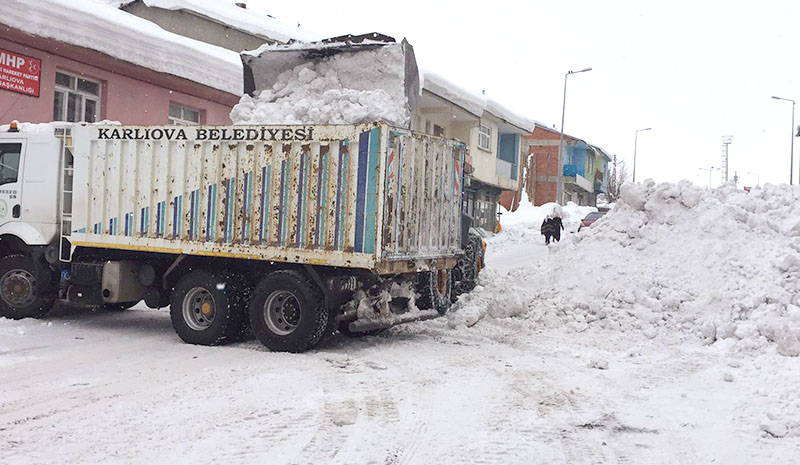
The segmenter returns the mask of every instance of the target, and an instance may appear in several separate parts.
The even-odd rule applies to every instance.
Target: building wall
[[[100,119],[119,121],[124,124],[160,125],[167,124],[169,104],[174,103],[202,110],[201,122],[205,124],[231,124],[229,113],[238,96],[218,91],[178,77],[143,69],[99,53],[40,38],[30,37],[31,42],[36,42],[35,46],[26,42],[24,34],[16,34],[23,39],[15,42],[0,37],[0,48],[42,60],[39,97],[35,97],[0,89],[0,125],[15,120],[38,123],[53,121],[55,75],[57,70],[99,81],[102,85]],[[131,71],[135,71],[136,77],[131,77]],[[171,87],[166,87],[166,83],[175,84]],[[57,49],[61,54],[53,52]]]
[[[498,123],[485,114],[480,120],[480,124],[487,126],[491,129],[490,147],[489,151],[482,149],[478,147],[479,129],[479,125],[472,127],[470,132],[469,143],[472,164],[475,169],[472,177],[484,184],[495,186],[501,189],[517,190],[518,186],[518,180],[503,176],[498,175],[496,166],[497,162],[498,145],[500,133]],[[519,173],[519,164],[517,168]]]
[[[558,177],[560,173],[558,167],[559,134],[536,127],[532,134],[523,137],[523,146],[527,148],[526,152],[533,155],[533,170],[526,172],[525,187],[529,197],[533,202],[537,206],[556,201]],[[567,145],[572,141],[565,137],[564,142]]]
[[[152,22],[164,29],[173,33],[215,45],[234,51],[253,50],[268,42],[266,38],[240,31],[216,22],[182,10],[170,10],[147,6],[140,1],[121,8],[129,13]],[[250,14],[256,15],[260,14],[254,11]]]

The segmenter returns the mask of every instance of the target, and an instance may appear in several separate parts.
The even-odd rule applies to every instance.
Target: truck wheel
[[[271,350],[287,352],[302,352],[316,345],[331,329],[330,321],[331,316],[325,307],[322,291],[301,273],[291,270],[281,270],[270,273],[262,279],[256,287],[249,305],[249,314],[251,329],[260,342]]]
[[[476,243],[471,237],[467,244],[464,254],[460,257],[454,270],[454,283],[452,295],[452,300],[455,301],[457,296],[470,292],[476,287],[479,270],[479,254],[480,242]]]
[[[15,254],[0,258],[0,316],[12,319],[33,318],[40,317],[50,310],[55,300],[55,296],[52,290],[52,276],[48,268],[36,266],[32,258],[22,254]]]
[[[240,284],[240,280],[233,276],[218,274],[198,269],[186,275],[179,281],[173,290],[170,311],[172,325],[179,337],[187,343],[202,345],[219,345],[236,339],[241,335],[247,296]]]
[[[430,272],[422,272],[417,274],[417,284],[416,289],[418,296],[416,300],[416,304],[419,309],[434,309],[442,315],[446,313],[451,303],[452,281],[452,272],[449,270],[438,270]]]

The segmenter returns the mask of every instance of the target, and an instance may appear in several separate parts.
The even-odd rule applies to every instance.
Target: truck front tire
[[[15,254],[0,258],[0,316],[12,319],[33,318],[40,317],[46,313],[52,308],[55,298],[53,291],[53,278],[52,273],[45,265],[37,266],[29,255]]]
[[[239,339],[242,333],[247,299],[247,294],[238,277],[214,273],[202,270],[195,270],[180,279],[173,291],[170,309],[170,314],[173,327],[180,338],[187,343],[202,345],[218,345]]]
[[[302,352],[316,345],[332,330],[330,318],[332,317],[325,306],[324,297],[320,289],[299,272],[291,270],[279,270],[271,273],[262,279],[256,287],[249,305],[249,313],[251,329],[260,342],[272,351],[291,352]]]

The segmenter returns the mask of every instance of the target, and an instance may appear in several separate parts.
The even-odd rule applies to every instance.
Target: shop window
[[[100,82],[58,71],[56,75],[53,115],[53,121],[82,122],[97,122],[100,118],[101,86]]]
[[[168,124],[173,125],[180,125],[184,126],[193,125],[200,125],[201,110],[191,108],[176,104],[169,104],[169,113]]]

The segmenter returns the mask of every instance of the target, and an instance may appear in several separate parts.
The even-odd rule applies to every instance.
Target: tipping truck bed
[[[64,233],[73,246],[248,259],[366,269],[382,275],[452,267],[460,247],[460,205],[465,147],[458,142],[396,129],[382,123],[360,125],[143,127],[86,125],[73,127],[74,183],[70,231]]]

